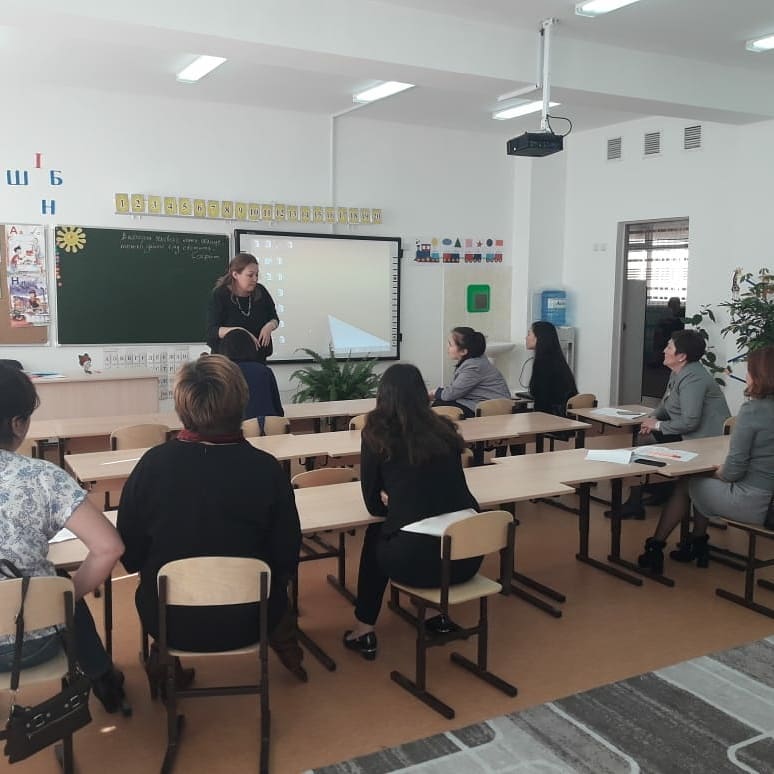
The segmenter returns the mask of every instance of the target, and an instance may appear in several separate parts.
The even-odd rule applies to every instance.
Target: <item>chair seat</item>
[[[482,575],[478,574],[465,583],[454,585],[449,588],[448,602],[451,606],[475,599],[500,593],[502,586],[498,583]],[[441,588],[418,588],[391,581],[392,585],[405,593],[425,600],[436,605],[440,604],[441,598]]]
[[[67,673],[68,667],[66,655],[62,650],[59,655],[51,660],[37,666],[22,670],[20,674],[20,686],[29,685],[40,682],[58,680]],[[0,674],[0,690],[10,690],[11,672],[4,672]]]
[[[259,649],[260,644],[257,641],[256,644],[233,650],[210,652],[202,652],[169,648],[168,651],[170,655],[178,657],[196,657],[219,656],[228,655],[230,656],[256,653]]]

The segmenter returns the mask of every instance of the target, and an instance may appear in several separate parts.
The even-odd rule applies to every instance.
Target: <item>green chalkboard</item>
[[[64,226],[55,227],[58,343],[65,344],[187,343],[204,341],[207,300],[217,278],[225,272],[229,261],[229,238],[223,235]]]

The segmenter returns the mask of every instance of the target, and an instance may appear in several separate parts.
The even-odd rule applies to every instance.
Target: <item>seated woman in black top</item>
[[[561,416],[565,416],[567,400],[578,393],[576,382],[563,354],[555,326],[551,322],[537,321],[532,324],[526,338],[526,349],[534,351],[533,367],[529,385],[529,392],[534,401],[534,410]]]
[[[361,486],[366,507],[372,515],[386,517],[383,523],[370,526],[366,532],[360,561],[354,629],[345,633],[344,646],[358,651],[369,660],[375,658],[377,645],[374,628],[389,577],[406,584],[425,588],[439,586],[441,579],[440,537],[402,531],[402,527],[432,516],[467,509],[478,510],[478,505],[466,484],[460,456],[464,444],[453,423],[430,409],[427,390],[419,370],[412,365],[394,364],[385,371],[379,384],[376,408],[369,414],[362,432],[361,465]],[[473,577],[481,565],[482,557],[453,561],[451,583],[462,583]]]
[[[280,326],[274,302],[267,289],[258,282],[259,270],[257,259],[250,253],[239,253],[229,263],[228,272],[218,279],[211,294],[207,311],[206,341],[213,353],[220,353],[221,341],[231,330],[244,329],[254,338],[259,355],[258,360],[263,363],[273,352],[271,333]]]
[[[300,524],[291,485],[278,460],[254,448],[243,437],[240,429],[248,388],[237,366],[221,355],[212,355],[184,365],[178,374],[174,392],[175,407],[184,427],[177,438],[145,452],[124,486],[119,506],[117,526],[126,546],[122,561],[127,571],[141,573],[135,603],[145,630],[155,638],[158,633],[157,572],[167,562],[188,557],[209,556],[253,557],[266,561],[271,569],[271,586],[268,607],[270,642],[286,666],[304,680],[300,650],[295,639],[295,623],[288,611],[287,585],[297,568],[300,544]],[[253,644],[258,638],[256,605],[249,604],[226,607],[179,607],[169,610],[169,642],[172,647],[201,651],[229,650]]]
[[[244,414],[244,419],[257,418],[262,432],[264,428],[264,420],[266,416],[285,416],[275,376],[269,367],[258,361],[259,355],[253,338],[246,330],[236,329],[229,332],[221,341],[221,353],[237,364],[247,384],[249,395]]]

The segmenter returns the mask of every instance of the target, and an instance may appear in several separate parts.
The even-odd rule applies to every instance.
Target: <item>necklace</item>
[[[243,310],[240,299],[240,297],[235,296],[232,292],[231,298],[232,302],[236,305],[241,315],[246,318],[250,318],[252,307],[252,295],[248,296],[248,300],[247,311]]]

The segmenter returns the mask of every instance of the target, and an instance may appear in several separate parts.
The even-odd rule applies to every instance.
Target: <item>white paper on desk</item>
[[[632,456],[632,451],[628,449],[588,449],[586,455],[585,459],[595,461],[623,464],[630,464]]]
[[[635,419],[649,415],[647,411],[638,412],[621,409],[608,407],[602,408],[593,409],[591,413],[601,416],[607,416],[622,419]]]
[[[76,539],[77,536],[67,528],[63,528],[51,538],[48,542],[51,544],[65,541],[67,540]]]
[[[439,537],[443,535],[447,527],[455,523],[471,516],[477,512],[473,509],[466,509],[458,511],[441,514],[433,517],[429,517],[417,522],[412,523],[401,528],[401,531],[411,532],[421,534],[425,534]]]
[[[635,459],[639,457],[667,462],[687,462],[697,457],[697,453],[665,447],[651,445],[639,447],[632,453]]]

